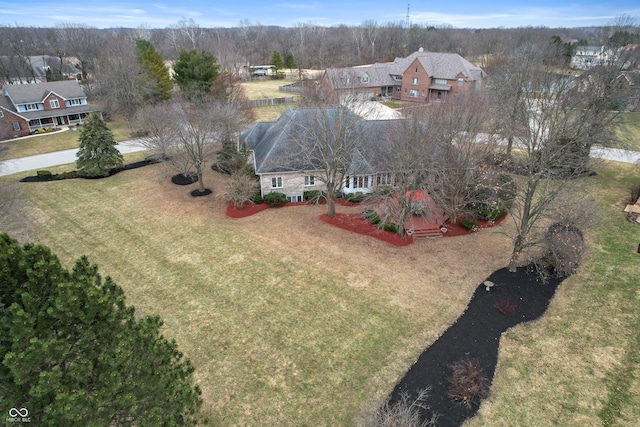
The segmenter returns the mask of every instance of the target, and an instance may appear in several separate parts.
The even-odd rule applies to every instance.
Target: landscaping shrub
[[[54,129],[50,127],[46,127],[48,128],[45,128],[45,132],[52,132],[53,130]]]
[[[263,203],[263,199],[261,195],[259,194],[257,194],[253,196],[252,199],[251,199],[254,204],[261,204]]]
[[[286,195],[282,193],[276,192],[272,192],[267,194],[266,194],[263,199],[265,203],[266,203],[271,206],[285,204],[286,202]]]
[[[460,222],[461,227],[462,227],[466,230],[472,232],[477,231],[479,227],[479,225],[476,221],[469,219],[465,219]]]
[[[490,383],[481,366],[478,360],[468,360],[462,359],[450,365],[451,375],[449,379],[449,384],[448,397],[468,407],[474,404],[479,404],[481,400],[488,396]]]
[[[356,421],[356,426],[361,427],[427,427],[436,425],[438,415],[431,412],[431,408],[427,403],[429,395],[429,390],[428,388],[421,391],[416,399],[411,402],[408,393],[403,393],[397,402],[391,403],[389,397],[382,406],[373,409],[363,408],[359,417]]]
[[[397,235],[399,229],[397,224],[393,223],[394,222],[385,221],[382,226],[383,230],[390,232],[396,233]]]
[[[36,174],[38,179],[47,181],[51,180],[53,176],[51,172],[47,170],[38,170]]]
[[[381,221],[379,216],[374,209],[370,209],[366,212],[368,213],[367,217],[369,222],[374,225],[378,225]]]
[[[78,172],[75,170],[72,171],[64,172],[56,176],[60,179],[70,179],[75,178],[78,176]]]
[[[628,202],[630,204],[635,204],[638,200],[640,197],[640,185],[637,185],[631,189],[630,192],[630,198]]]
[[[545,271],[552,270],[557,276],[564,277],[574,274],[580,265],[586,251],[586,244],[581,230],[574,225],[558,222],[551,225],[548,229],[545,235],[545,242],[548,252],[541,262]]]
[[[322,197],[322,192],[319,190],[311,190],[309,191],[304,191],[303,194],[303,200],[306,201],[312,201],[316,202],[320,200]]]
[[[486,207],[475,210],[475,214],[477,218],[487,221],[495,221],[500,218],[507,214],[507,210],[503,209],[492,209]]]
[[[366,196],[365,194],[361,192],[356,192],[358,193],[349,193],[345,195],[345,200],[352,203],[358,203],[362,202],[365,198]]]

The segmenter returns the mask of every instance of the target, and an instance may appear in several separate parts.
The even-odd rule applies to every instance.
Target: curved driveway
[[[26,171],[43,169],[64,164],[75,163],[78,149],[65,150],[3,161],[0,164],[0,176],[9,175]],[[115,146],[122,154],[141,151],[146,149],[133,140],[119,143]]]

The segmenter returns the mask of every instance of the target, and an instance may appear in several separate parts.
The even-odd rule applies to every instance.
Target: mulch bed
[[[414,239],[409,236],[402,237],[394,233],[385,231],[363,218],[361,214],[357,213],[346,214],[342,213],[338,213],[334,218],[330,218],[325,214],[320,215],[320,219],[325,222],[336,227],[357,233],[370,236],[389,243],[395,246],[406,246],[413,243]],[[265,203],[257,204],[249,204],[238,210],[232,202],[226,207],[226,215],[231,218],[241,218],[253,215],[270,208],[276,208]],[[447,232],[442,234],[445,237],[453,237],[467,235],[473,233],[460,226],[460,222],[465,218],[461,218],[454,224],[447,224]],[[501,223],[507,216],[503,216],[494,222],[490,222],[479,220],[475,220],[478,222],[480,229],[489,228]],[[277,208],[291,206],[310,204],[313,202],[303,202],[299,203],[287,203],[283,205],[277,206]],[[340,198],[336,203],[346,206],[357,206]]]
[[[440,427],[459,426],[477,412],[480,401],[465,405],[449,397],[451,372],[450,364],[460,361],[478,361],[483,370],[483,374],[490,384],[493,378],[497,362],[499,345],[501,334],[512,326],[537,319],[543,315],[562,280],[553,276],[544,282],[527,266],[514,273],[505,268],[494,272],[488,279],[496,285],[488,292],[482,283],[476,290],[466,310],[454,324],[435,342],[424,351],[407,373],[396,386],[390,397],[392,403],[398,401],[402,393],[407,393],[412,401],[416,398],[421,390],[430,386],[430,393],[427,403],[430,407],[430,414],[423,414],[426,420],[432,412],[439,415],[436,425]],[[508,314],[503,314],[496,305],[515,305]]]
[[[172,183],[178,185],[183,186],[192,184],[198,181],[198,176],[193,174],[185,175],[181,173],[180,174],[173,175],[171,179]]]
[[[134,169],[155,164],[156,162],[152,160],[144,160],[132,163],[131,163],[118,168],[111,169],[108,175],[104,177],[86,177],[76,174],[78,173],[69,172],[61,174],[53,174],[51,179],[41,179],[37,176],[29,176],[21,179],[20,182],[43,182],[61,180],[81,178],[86,179],[99,179],[103,178],[110,177],[120,172]]]

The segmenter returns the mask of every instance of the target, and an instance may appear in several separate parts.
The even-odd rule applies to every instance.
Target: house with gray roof
[[[8,139],[28,135],[42,129],[50,128],[54,129],[64,126],[70,126],[82,124],[85,118],[94,109],[87,103],[87,96],[76,80],[67,80],[45,83],[39,83],[12,85],[4,85],[0,99],[0,139]]]
[[[425,51],[421,49],[404,58],[397,58],[391,63],[377,63],[367,66],[331,69],[327,69],[322,80],[328,91],[341,97],[347,96],[362,100],[388,99],[406,102],[421,103],[443,99],[451,95],[481,88],[487,75],[481,68],[474,65],[456,53],[439,53]]]
[[[260,178],[261,195],[276,192],[284,193],[290,202],[303,201],[304,191],[323,190],[327,189],[319,178],[323,172],[321,164],[312,164],[314,156],[301,155],[300,138],[304,138],[306,123],[310,123],[309,118],[321,114],[327,129],[338,128],[344,119],[338,119],[338,114],[351,114],[350,120],[354,123],[351,138],[363,141],[353,146],[352,155],[342,169],[343,180],[342,193],[369,193],[378,185],[391,185],[392,171],[388,170],[388,161],[385,157],[383,146],[388,139],[391,126],[400,120],[362,120],[351,112],[338,113],[335,107],[324,108],[310,108],[288,109],[276,122],[260,122],[241,134],[239,141],[239,148],[246,147],[251,154],[250,159],[253,163],[256,173]]]

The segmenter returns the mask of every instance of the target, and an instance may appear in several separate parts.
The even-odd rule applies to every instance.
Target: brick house
[[[239,148],[246,147],[250,154],[249,161],[253,163],[255,172],[258,176],[262,196],[271,192],[285,193],[288,202],[303,202],[304,192],[315,190],[323,191],[327,189],[319,178],[324,171],[313,165],[305,163],[304,156],[299,155],[301,147],[295,138],[303,137],[305,127],[314,122],[308,119],[322,114],[327,129],[333,129],[340,126],[335,107],[311,108],[287,109],[276,122],[260,122],[241,134],[239,141]],[[344,167],[341,191],[343,194],[372,192],[376,186],[388,186],[395,184],[395,172],[389,169],[389,160],[386,156],[387,149],[386,145],[396,126],[400,125],[403,119],[374,120],[364,120],[356,118],[357,125],[352,137],[362,141],[353,150],[352,156]]]
[[[425,51],[421,49],[405,58],[396,58],[393,63],[378,63],[367,66],[332,69],[327,69],[321,81],[330,93],[342,96],[354,96],[358,99],[365,100],[372,100],[381,98],[414,103],[443,99],[448,96],[481,88],[487,75],[481,68],[474,65],[459,55],[452,53],[438,53]]]
[[[94,110],[87,102],[87,98],[81,86],[74,80],[52,82],[14,85],[4,85],[0,99],[0,139],[7,139],[29,135],[35,131],[46,128],[58,128],[62,126],[71,126],[83,123],[85,116]]]

